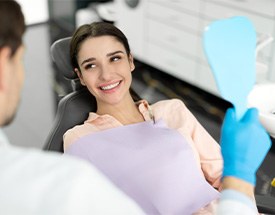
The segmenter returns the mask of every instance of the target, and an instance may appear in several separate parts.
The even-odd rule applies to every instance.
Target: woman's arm
[[[222,175],[223,163],[219,145],[211,136],[202,126],[181,100],[177,99],[172,99],[163,101],[157,103],[152,106],[154,114],[157,119],[162,118],[167,124],[169,128],[175,129],[183,136],[194,150],[194,155],[197,161],[199,167],[202,171],[207,181],[213,186],[219,188],[220,186],[220,179]]]

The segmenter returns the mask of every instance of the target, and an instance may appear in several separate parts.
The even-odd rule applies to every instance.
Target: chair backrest
[[[59,152],[63,152],[63,136],[66,131],[76,125],[82,124],[87,118],[90,111],[96,111],[96,101],[94,97],[89,92],[86,87],[75,87],[74,91],[63,97],[59,102],[53,126],[46,140],[44,149]],[[64,38],[57,41],[51,46],[51,53],[52,59],[58,71],[66,78],[72,80],[72,82],[77,83],[77,76],[73,70],[70,63],[69,53],[69,49],[70,37]]]

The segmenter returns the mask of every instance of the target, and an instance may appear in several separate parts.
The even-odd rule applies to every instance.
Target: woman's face
[[[89,90],[95,97],[97,101],[97,105],[105,104],[114,105],[120,103],[125,98],[129,96],[129,89],[132,81],[132,77],[131,72],[135,69],[132,56],[128,57],[125,49],[122,43],[118,41],[115,37],[109,36],[98,36],[100,37],[89,38],[84,41],[81,45],[78,54],[78,62],[81,72],[76,69],[76,71],[80,79],[82,84],[86,86]]]

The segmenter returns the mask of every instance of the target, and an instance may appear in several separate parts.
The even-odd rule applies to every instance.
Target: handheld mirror
[[[219,20],[212,23],[207,27],[204,33],[203,38],[204,51],[205,51],[208,61],[213,73],[221,96],[226,100],[232,103],[235,108],[238,121],[242,117],[246,110],[247,106],[247,96],[252,89],[256,79],[255,68],[256,60],[255,62],[256,54],[256,33],[252,24],[247,18],[239,16],[227,19]]]

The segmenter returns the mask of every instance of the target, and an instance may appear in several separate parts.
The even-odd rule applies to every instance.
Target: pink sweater
[[[198,166],[202,171],[205,177],[210,184],[215,187],[220,187],[220,180],[222,172],[223,163],[219,145],[216,142],[200,124],[184,104],[183,102],[177,99],[171,99],[158,102],[150,106],[151,107],[155,120],[162,118],[170,128],[178,130],[187,140],[193,150],[198,163]],[[95,113],[90,113],[88,119],[81,125],[76,126],[68,131],[64,134],[64,151],[76,140],[84,135],[103,130],[120,126],[124,126],[122,124],[110,115],[104,115],[100,116]],[[151,120],[148,103],[143,100],[139,102],[139,109],[145,120]]]
[[[200,124],[180,99],[171,99],[158,102],[150,106],[149,106],[147,102],[143,100],[138,103],[138,108],[146,121],[151,120],[151,112],[156,120],[163,119],[168,127],[177,130],[182,135],[183,135],[192,148],[199,168],[206,179],[212,186],[220,189],[220,179],[222,175],[222,171],[223,163],[219,145],[217,143]],[[95,113],[90,113],[88,119],[81,125],[76,126],[68,131],[64,134],[64,151],[79,138],[91,133],[120,126],[124,126],[120,122],[110,115],[99,115]],[[213,209],[207,208],[211,211]]]

